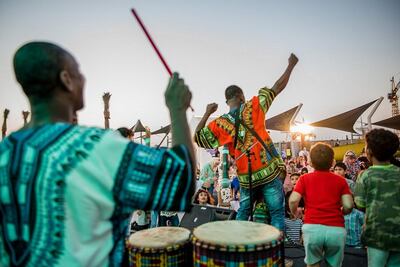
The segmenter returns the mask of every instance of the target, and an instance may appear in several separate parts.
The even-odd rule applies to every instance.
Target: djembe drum
[[[184,228],[176,227],[158,227],[145,230],[139,231],[131,235],[127,243],[127,247],[129,252],[129,266],[145,267],[162,266],[181,267],[192,266],[192,245],[190,241],[190,231]]]
[[[194,266],[200,267],[209,266],[276,266],[283,266],[283,258],[282,251],[283,241],[281,233],[277,228],[264,224],[246,221],[217,221],[204,224],[196,228],[193,233],[193,258]]]

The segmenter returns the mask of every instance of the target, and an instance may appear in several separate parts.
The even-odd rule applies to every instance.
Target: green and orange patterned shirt
[[[245,152],[249,147],[255,156],[251,156],[252,170],[252,185],[254,187],[268,183],[278,177],[284,177],[285,173],[285,165],[280,155],[277,151],[266,129],[265,120],[265,115],[272,103],[276,95],[273,90],[265,87],[260,89],[258,95],[240,106],[240,118],[248,127],[253,128],[264,141],[268,149],[266,150],[248,130],[241,124],[239,124],[236,149],[234,148],[235,128],[235,117],[234,112],[227,113],[214,120],[195,134],[195,141],[198,146],[205,148],[216,148],[224,145],[228,145],[230,155],[237,159],[236,163],[238,170],[238,176],[242,187],[249,188],[248,169],[248,160]]]

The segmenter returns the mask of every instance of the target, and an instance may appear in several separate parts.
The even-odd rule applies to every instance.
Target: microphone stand
[[[161,145],[170,132],[170,130],[167,131],[169,132],[166,132],[164,137],[162,138],[161,142],[157,145],[157,149],[160,148]],[[168,141],[167,143],[167,148],[168,146]]]
[[[249,191],[250,209],[250,221],[253,221],[253,210],[254,212],[253,204],[252,179],[252,169],[251,156],[255,156],[255,152],[251,152],[251,148],[249,148],[246,150],[246,154],[248,161],[248,171],[249,187]]]

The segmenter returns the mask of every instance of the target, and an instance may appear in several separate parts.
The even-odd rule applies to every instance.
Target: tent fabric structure
[[[139,132],[146,132],[146,130],[144,126],[143,125],[139,119],[134,126],[133,125],[131,129],[134,133]]]
[[[348,111],[329,118],[309,124],[312,126],[317,127],[322,127],[334,129],[352,133],[357,133],[354,129],[353,127],[358,118],[373,104],[379,99],[375,100],[354,109]]]
[[[267,130],[272,130],[288,132],[290,131],[290,123],[295,113],[299,106],[299,105],[284,112],[266,120],[265,123]]]
[[[385,119],[371,124],[375,125],[390,128],[398,130],[400,130],[400,115],[396,115],[396,116]]]
[[[168,126],[163,127],[158,130],[154,131],[151,133],[152,135],[161,134],[167,134],[169,133],[171,129],[171,125],[166,125]]]

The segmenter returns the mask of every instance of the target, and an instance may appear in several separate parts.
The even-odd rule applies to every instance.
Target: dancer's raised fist
[[[291,54],[288,61],[289,61],[289,65],[295,66],[298,62],[299,61],[296,55],[292,53]]]
[[[211,114],[215,112],[218,108],[218,104],[214,103],[211,103],[207,105],[206,109],[206,113]]]

